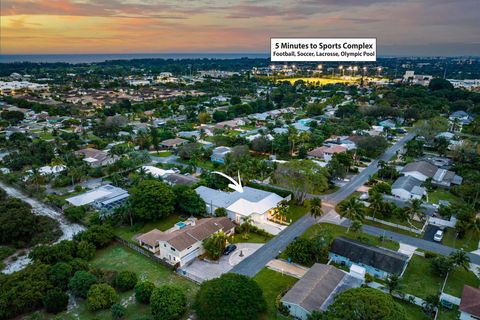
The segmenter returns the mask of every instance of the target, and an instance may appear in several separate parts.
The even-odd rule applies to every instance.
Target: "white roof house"
[[[65,200],[74,206],[91,205],[99,209],[111,209],[122,203],[127,199],[129,195],[127,191],[123,189],[110,185],[105,185],[82,194],[68,198]]]
[[[251,216],[254,221],[259,222],[266,221],[268,212],[277,207],[279,203],[285,199],[274,193],[249,187],[243,187],[243,192],[241,193],[237,191],[233,192],[226,192],[209,188],[204,186],[201,186],[195,189],[195,190],[205,202],[207,207],[207,212],[214,213],[215,209],[220,208],[224,208],[227,210],[229,218],[240,223],[243,218]]]
[[[169,174],[171,174],[175,173],[175,171],[170,169],[168,170],[166,170],[152,166],[142,166],[142,169],[148,174],[150,174],[157,178],[161,178]]]

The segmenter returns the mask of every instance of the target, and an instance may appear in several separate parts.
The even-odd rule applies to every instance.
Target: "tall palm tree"
[[[322,203],[321,198],[316,197],[310,200],[310,213],[312,217],[317,218],[321,217],[323,213],[322,208]]]
[[[244,235],[244,239],[248,239],[248,237],[253,220],[252,217],[248,216],[244,218],[243,219],[243,223]]]
[[[406,208],[406,212],[407,212],[410,218],[410,219],[414,219],[414,218],[417,214],[419,217],[421,213],[421,209],[422,201],[418,199],[415,199],[411,201],[409,206],[410,207]]]
[[[369,200],[370,205],[369,208],[373,214],[373,218],[375,218],[375,215],[383,210],[384,204],[383,196],[378,192],[373,192],[369,197],[368,202]]]
[[[342,202],[339,207],[340,209],[340,213],[339,213],[341,217],[346,218],[352,221],[355,220],[362,221],[364,220],[365,208],[363,204],[356,198],[353,197],[346,201],[347,202]],[[347,230],[347,234],[349,232],[350,226],[349,226]]]
[[[466,270],[468,270],[470,259],[467,255],[465,251],[462,249],[460,250],[458,250],[450,254],[449,258],[453,265],[458,267],[462,267]]]
[[[32,168],[32,174],[29,180],[35,187],[37,193],[41,184],[45,183],[45,177],[39,172],[38,168]]]

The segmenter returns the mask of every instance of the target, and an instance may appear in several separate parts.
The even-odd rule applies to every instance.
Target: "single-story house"
[[[226,235],[230,235],[234,233],[235,224],[231,220],[225,217],[197,219],[190,219],[185,222],[177,223],[175,230],[163,232],[157,229],[154,229],[136,238],[140,245],[172,265],[184,266],[205,252],[203,246],[202,242],[216,233],[222,230]]]
[[[304,275],[281,299],[281,303],[286,306],[292,316],[296,319],[306,320],[313,311],[325,311],[337,295],[348,289],[360,287],[364,280],[355,277],[331,265],[320,264],[315,263]]]
[[[144,173],[151,174],[153,177],[158,178],[162,178],[167,175],[170,174],[175,173],[175,171],[171,169],[166,170],[152,166],[142,166],[142,169],[146,172]]]
[[[226,192],[210,188],[203,186],[194,189],[206,203],[207,213],[213,214],[217,208],[225,208],[230,219],[240,224],[245,217],[252,217],[254,222],[266,222],[270,216],[281,201],[289,199],[280,196],[274,193],[249,187],[243,187],[243,192]]]
[[[225,163],[225,156],[232,151],[230,147],[222,146],[218,146],[220,147],[217,147],[212,150],[212,154],[210,158],[212,162],[223,164]]]
[[[379,121],[379,125],[384,128],[387,128],[392,129],[396,127],[396,126],[395,122],[389,119],[385,120],[384,120],[380,122]]]
[[[453,122],[457,121],[458,122],[462,125],[466,125],[470,124],[473,120],[473,117],[468,114],[467,112],[463,111],[455,111],[449,116],[449,120]]]
[[[65,199],[69,204],[76,206],[89,205],[93,207],[98,210],[105,211],[110,211],[120,206],[126,202],[129,196],[128,191],[111,185],[106,185],[99,187],[82,194]]]
[[[465,284],[464,286],[459,307],[460,315],[460,320],[469,320],[480,319],[480,289],[469,286]]]
[[[329,258],[336,263],[342,265],[350,267],[353,263],[365,268],[366,272],[377,278],[385,279],[392,274],[402,275],[408,264],[409,256],[390,250],[365,244],[357,241],[342,237],[337,237],[332,243],[329,254]]]
[[[220,129],[227,129],[225,128],[235,129],[239,127],[240,126],[245,125],[245,121],[242,119],[232,119],[234,120],[230,120],[219,122],[215,124],[215,128]]]
[[[92,148],[84,148],[86,149],[79,150],[74,153],[78,156],[83,156],[82,160],[88,164],[89,166],[93,168],[112,164],[116,162],[116,161],[120,159],[117,155],[111,156],[105,151],[99,150]]]
[[[422,187],[422,181],[419,180],[411,176],[400,176],[392,185],[392,194],[397,197],[404,200],[420,199],[427,194],[426,188]]]
[[[307,152],[308,158],[315,158],[322,159],[328,162],[331,160],[334,154],[339,153],[346,152],[347,148],[343,146],[337,145],[328,145],[330,146],[325,146],[319,147]]]
[[[163,177],[164,182],[165,182],[171,185],[184,185],[191,186],[199,182],[200,180],[196,177],[189,175],[184,175],[176,173],[169,173]]]
[[[163,140],[161,143],[162,146],[166,148],[176,148],[190,141],[180,138],[174,138],[172,139]]]
[[[430,178],[432,179],[432,184],[436,185],[436,186],[449,188],[453,185],[460,185],[464,179],[453,172],[448,170],[439,168],[431,163],[426,161],[418,161],[411,163],[407,164],[401,171],[404,175],[413,177],[423,182]]]
[[[191,138],[200,139],[201,135],[201,132],[198,130],[194,130],[196,131],[182,131],[178,133],[178,136],[182,138],[187,138],[185,139]]]

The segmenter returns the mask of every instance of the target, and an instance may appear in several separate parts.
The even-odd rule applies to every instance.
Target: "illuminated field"
[[[277,82],[289,81],[292,84],[300,80],[306,83],[317,85],[322,85],[339,83],[348,84],[359,82],[361,81],[362,77],[299,77],[295,78],[288,78],[278,79]],[[379,78],[364,77],[364,81],[368,82],[369,81],[373,81],[384,80]]]

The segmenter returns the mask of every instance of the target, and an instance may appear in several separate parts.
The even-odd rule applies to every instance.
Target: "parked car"
[[[439,242],[441,242],[443,238],[444,232],[441,230],[437,230],[436,234],[435,232],[434,238],[433,236],[434,241]]]
[[[224,250],[223,253],[224,255],[228,255],[234,251],[236,250],[237,246],[233,244],[228,245]]]

